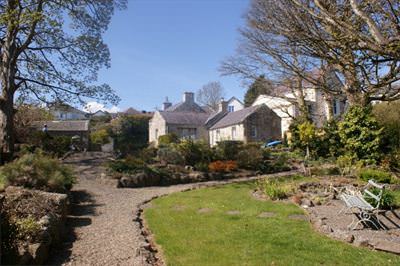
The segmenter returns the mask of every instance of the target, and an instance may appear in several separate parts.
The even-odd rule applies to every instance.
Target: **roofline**
[[[264,104],[258,104],[260,105],[256,105],[253,107],[257,107],[254,110],[245,116],[244,115],[243,119],[238,122],[230,124],[228,124],[224,126],[220,126],[216,127],[216,123],[214,126],[210,127],[210,130],[219,129],[219,128],[223,128],[234,125],[240,124],[251,115],[255,112],[259,110],[259,109],[264,107],[264,105],[267,109],[269,107]],[[226,115],[220,120],[218,121],[221,121],[224,117],[225,119]],[[254,106],[250,106],[251,107],[246,107],[248,108],[252,107]],[[238,111],[240,111],[245,109],[242,109]]]

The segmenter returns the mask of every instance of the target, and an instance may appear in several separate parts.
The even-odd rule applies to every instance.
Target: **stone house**
[[[212,147],[220,141],[227,140],[236,140],[246,142],[253,142],[266,141],[280,138],[281,131],[280,124],[280,117],[265,105],[261,104],[248,107],[237,111],[231,112],[227,111],[217,122],[209,128],[209,142]]]
[[[33,129],[42,131],[44,125],[47,125],[47,131],[50,136],[62,136],[73,137],[79,140],[83,147],[87,149],[89,148],[90,134],[89,124],[89,120],[77,120],[73,121],[69,120],[67,121],[37,121],[32,124]]]
[[[332,118],[331,116],[340,117],[345,111],[347,106],[345,97],[338,95],[339,96],[328,95],[322,90],[307,82],[303,82],[303,91],[305,100],[310,112],[311,118],[317,127],[322,127],[325,122]],[[281,123],[281,136],[283,139],[290,125],[295,117],[299,116],[300,112],[297,105],[296,96],[290,89],[284,86],[281,86],[275,89],[280,92],[281,96],[263,95],[259,95],[253,104],[254,106],[264,104],[276,113],[280,117]],[[331,73],[328,76],[328,83],[334,88],[343,85],[335,74]],[[320,73],[314,70],[313,75],[317,75]]]
[[[156,111],[149,122],[149,141],[152,143],[158,144],[158,137],[171,133],[175,134],[180,138],[186,139],[201,140],[208,142],[208,132],[206,126],[206,122],[210,115],[210,113],[195,102],[194,97],[194,93],[190,92],[185,92],[183,95],[183,101],[173,106],[167,99],[164,103],[162,111]]]
[[[53,116],[55,120],[65,121],[68,120],[84,120],[88,118],[88,113],[87,113],[69,105],[64,103],[54,103],[49,107],[49,111]]]

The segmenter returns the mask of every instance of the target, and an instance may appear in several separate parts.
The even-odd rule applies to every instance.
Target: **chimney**
[[[170,103],[167,96],[166,99],[164,103],[163,104],[163,109],[164,111],[170,107],[172,106],[172,105],[171,101]]]
[[[220,102],[218,106],[218,112],[227,112],[228,110],[228,101],[225,101],[224,98],[221,98]]]
[[[192,92],[184,92],[183,97],[183,102],[192,103],[194,103],[194,93]]]

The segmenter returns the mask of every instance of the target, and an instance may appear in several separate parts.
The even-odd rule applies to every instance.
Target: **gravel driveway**
[[[141,251],[146,244],[145,239],[141,234],[140,223],[134,220],[139,207],[142,203],[158,196],[201,186],[208,186],[227,182],[208,182],[200,184],[188,184],[165,187],[155,187],[131,189],[118,189],[112,182],[101,177],[104,170],[102,163],[108,160],[107,154],[90,152],[83,154],[77,154],[66,160],[67,164],[73,165],[78,177],[78,182],[71,191],[72,197],[71,213],[67,221],[68,238],[59,249],[54,251],[47,264],[57,265],[149,265]],[[241,180],[231,180],[229,182],[239,181]]]

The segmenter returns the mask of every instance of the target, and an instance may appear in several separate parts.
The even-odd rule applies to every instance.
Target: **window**
[[[219,141],[220,139],[220,132],[219,128],[216,132],[216,140]]]
[[[230,105],[229,107],[228,105],[228,112],[234,112],[234,106]]]
[[[334,99],[336,100],[333,100],[333,114],[336,116],[340,114],[340,101],[338,99]]]
[[[235,126],[231,128],[231,134],[232,140],[235,140],[236,138],[236,127]]]
[[[158,129],[155,129],[155,139],[158,140]]]
[[[196,139],[197,133],[197,129],[195,128],[181,128],[177,129],[179,130],[180,137],[184,139]]]
[[[257,127],[253,125],[252,124],[250,131],[251,138],[252,136],[253,138],[257,137]]]

